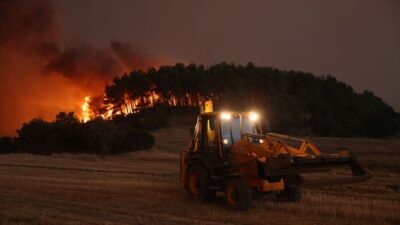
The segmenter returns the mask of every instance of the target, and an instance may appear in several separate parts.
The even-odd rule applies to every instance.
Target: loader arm
[[[354,155],[347,151],[343,151],[338,153],[324,154],[312,143],[304,139],[292,137],[285,135],[273,133],[269,133],[265,136],[248,134],[244,133],[244,137],[258,138],[263,139],[262,144],[255,144],[247,142],[238,143],[238,145],[246,148],[250,154],[257,155],[260,162],[265,162],[267,173],[272,171],[277,168],[282,169],[282,165],[287,165],[287,170],[293,170],[300,174],[301,178],[299,181],[299,185],[308,186],[316,186],[345,184],[365,181],[371,177],[369,173],[362,168]],[[303,174],[311,172],[323,172],[336,167],[346,167],[346,166],[350,168],[352,176],[333,178],[326,178],[314,180],[308,178]],[[289,145],[284,142],[288,140],[298,142],[300,143],[298,148]],[[286,157],[277,157],[280,155],[286,155]]]

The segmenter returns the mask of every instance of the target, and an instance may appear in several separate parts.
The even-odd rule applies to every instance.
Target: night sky
[[[212,1],[181,1],[171,0],[167,1],[97,0],[56,0],[56,7],[61,13],[65,44],[78,40],[88,41],[98,46],[107,46],[111,40],[118,40],[132,43],[135,47],[167,62],[173,63],[177,61],[190,62],[209,65],[223,61],[244,64],[250,61],[260,66],[270,66],[288,70],[300,70],[322,75],[330,74],[352,85],[357,91],[370,90],[394,107],[396,111],[400,111],[400,16],[400,0],[388,0],[374,1],[366,0],[350,1],[346,0],[324,1],[319,0],[303,1],[269,1],[265,0],[239,1],[226,0]]]

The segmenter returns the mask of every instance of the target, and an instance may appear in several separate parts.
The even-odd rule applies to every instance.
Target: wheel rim
[[[239,199],[239,193],[237,189],[233,187],[229,187],[227,193],[227,198],[229,202],[229,203],[234,205],[238,203]]]
[[[189,181],[189,189],[191,194],[195,196],[199,196],[201,193],[201,182],[200,175],[197,173],[195,173],[191,175]]]

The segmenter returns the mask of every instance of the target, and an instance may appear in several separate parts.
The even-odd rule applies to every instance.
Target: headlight
[[[230,116],[232,115],[228,113],[224,113],[224,112],[220,114],[221,119],[226,120],[230,120],[232,116]]]
[[[259,116],[258,113],[252,112],[251,112],[249,116],[249,118],[251,121],[255,121],[259,120]]]

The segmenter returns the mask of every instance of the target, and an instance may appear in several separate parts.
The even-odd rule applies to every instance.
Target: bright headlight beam
[[[220,114],[221,119],[226,120],[230,120],[232,116],[230,116],[232,115],[228,113],[224,113],[224,112]]]
[[[260,118],[259,117],[258,113],[252,112],[251,112],[249,116],[249,119],[252,121],[256,121]]]

